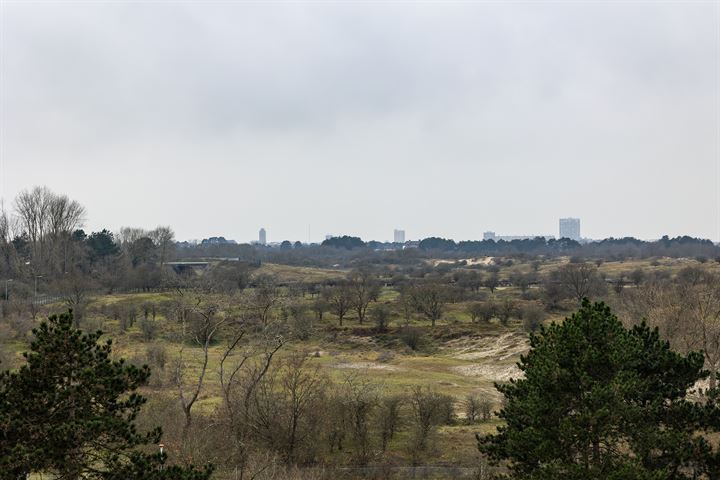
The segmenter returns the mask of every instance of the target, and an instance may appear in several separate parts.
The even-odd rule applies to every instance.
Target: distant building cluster
[[[568,238],[577,241],[581,241],[580,226],[580,218],[560,218],[559,223],[559,238]]]
[[[580,218],[559,218],[559,238],[566,238],[577,241],[583,241],[580,234]],[[494,231],[485,231],[483,234],[483,240],[502,241],[509,242],[515,240],[532,240],[538,238],[544,238],[549,241],[556,238],[555,236],[543,234],[529,235],[499,235]],[[406,240],[406,233],[404,229],[400,229],[394,228],[392,244],[388,243],[386,245],[387,250],[396,248],[400,245],[404,248],[410,248],[417,247],[417,242],[411,242]],[[208,245],[236,244],[235,240],[228,240],[223,237],[213,237],[202,240],[201,244]],[[260,228],[258,234],[258,240],[252,244],[267,246],[273,246],[280,245],[280,243],[268,243],[267,236],[267,232],[265,228]],[[325,237],[326,241],[340,237],[328,233]],[[370,244],[380,244],[383,242],[370,242]],[[307,245],[312,245],[309,240]],[[296,242],[296,246],[302,243]]]
[[[538,235],[498,235],[493,231],[487,231],[483,233],[483,240],[503,241],[524,240],[531,240],[540,237],[547,239],[552,239],[556,238],[552,235],[536,234]]]

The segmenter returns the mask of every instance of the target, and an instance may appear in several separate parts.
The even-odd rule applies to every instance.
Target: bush
[[[143,315],[145,319],[152,318],[152,320],[155,320],[157,311],[156,306],[154,303],[147,301],[142,304]]]
[[[487,421],[491,418],[492,414],[492,403],[488,400],[481,400],[479,405],[480,413],[482,417],[482,419]]]
[[[480,398],[474,395],[468,395],[464,401],[463,404],[465,416],[465,419],[468,424],[472,424],[477,423],[480,419],[481,415],[481,411],[480,406],[481,402]]]
[[[390,324],[391,316],[391,310],[387,305],[383,304],[378,304],[371,309],[369,313],[371,318],[375,324],[378,332],[385,332]]]
[[[311,337],[313,330],[313,320],[312,316],[304,312],[296,316],[293,316],[293,332],[296,338],[303,341],[307,340]]]
[[[455,399],[453,396],[445,394],[438,394],[438,416],[437,420],[439,424],[451,425],[455,424],[455,419],[456,419],[454,407]]]
[[[418,328],[406,326],[401,331],[401,339],[411,350],[416,351],[419,347],[422,341],[422,333]]]
[[[468,308],[468,312],[473,322],[477,320],[481,320],[486,323],[490,321],[495,316],[497,312],[497,308],[496,304],[492,301],[485,301],[483,302],[475,302],[471,304]]]
[[[126,331],[133,326],[135,321],[137,317],[137,309],[133,306],[118,306],[116,310],[112,311],[115,318],[119,318],[119,324],[121,331],[125,332]]]
[[[158,329],[158,323],[154,319],[144,316],[140,322],[140,326],[143,336],[143,338],[147,341],[155,339]]]
[[[83,319],[81,325],[83,330],[89,333],[95,332],[99,330],[104,330],[104,320],[102,317],[88,316]]]
[[[452,397],[435,392],[431,390],[420,387],[413,387],[409,400],[412,412],[412,436],[408,446],[414,461],[424,460],[423,455],[429,445],[432,436],[438,425],[448,422],[448,404],[452,407]]]
[[[523,308],[523,328],[526,332],[531,333],[536,331],[541,325],[545,315],[543,309],[538,305],[533,303],[528,305]]]
[[[507,298],[498,306],[497,314],[501,321],[502,325],[507,325],[509,320],[516,312],[516,305],[514,300]]]
[[[15,333],[15,339],[24,340],[33,327],[33,321],[25,315],[13,315],[8,318],[8,323],[9,325]]]
[[[149,365],[153,367],[156,367],[161,370],[164,370],[167,360],[166,350],[164,346],[156,343],[152,343],[146,347],[146,358]]]
[[[377,358],[376,361],[381,363],[385,363],[391,361],[394,357],[395,356],[393,352],[388,350],[380,353]]]
[[[393,438],[401,426],[401,408],[404,401],[403,397],[399,395],[381,397],[378,407],[377,420],[381,443],[382,452],[385,452],[389,443]]]
[[[15,360],[15,356],[11,350],[4,345],[0,343],[0,372],[14,368]]]

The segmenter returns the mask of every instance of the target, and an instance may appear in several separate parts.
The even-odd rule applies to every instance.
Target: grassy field
[[[263,263],[254,273],[255,276],[262,275],[269,275],[275,277],[279,283],[288,283],[304,281],[305,282],[321,282],[326,280],[339,279],[344,277],[347,272],[341,270],[293,266],[268,263]]]
[[[477,465],[478,455],[474,434],[491,432],[499,425],[497,417],[471,426],[463,421],[463,400],[471,394],[491,401],[494,409],[499,409],[502,399],[493,384],[521,376],[516,364],[528,348],[528,338],[519,319],[513,318],[505,325],[496,319],[486,323],[471,323],[466,301],[447,304],[443,316],[433,328],[426,319],[416,315],[408,323],[396,313],[387,331],[378,332],[370,321],[360,325],[350,313],[341,328],[336,317],[326,312],[321,322],[315,319],[311,333],[306,339],[290,338],[278,354],[278,359],[299,354],[306,355],[310,366],[318,365],[335,384],[340,384],[350,375],[358,375],[370,381],[386,394],[407,393],[414,387],[424,387],[455,397],[456,425],[441,426],[437,432],[430,463],[447,464],[471,467]],[[139,365],[148,362],[148,349],[161,346],[167,358],[163,369],[154,364],[153,378],[144,392],[153,401],[177,402],[177,389],[173,381],[174,364],[181,356],[186,365],[184,381],[187,388],[196,380],[202,363],[203,351],[196,343],[180,341],[179,325],[160,307],[178,300],[175,293],[134,293],[92,297],[82,324],[85,329],[101,329],[114,340],[114,354]],[[210,414],[222,403],[218,376],[219,364],[227,339],[221,335],[210,349],[209,365],[203,389],[195,409],[196,414]],[[695,259],[658,259],[600,263],[599,272],[613,278],[639,268],[646,272],[665,271],[672,275],[688,265],[700,265]],[[271,275],[281,282],[318,281],[343,277],[347,271],[264,264],[254,275]],[[402,431],[393,441],[388,458],[391,463],[407,464],[410,454],[402,447],[407,441],[407,432]],[[149,340],[143,332],[140,320],[146,305],[156,305],[157,330]],[[137,308],[138,318],[132,326],[125,325],[110,313],[112,308]],[[420,347],[413,351],[403,340],[403,327],[415,327],[423,337]],[[500,278],[509,278],[514,271],[530,272],[530,263],[516,263],[500,268]],[[520,291],[513,287],[497,288],[492,296],[498,301],[507,298],[520,299]],[[538,272],[542,275],[568,262],[569,258],[556,258],[539,265]],[[3,342],[18,357],[27,346],[26,340],[10,339]],[[398,291],[384,287],[377,301],[391,304],[398,298]],[[561,321],[571,310],[549,313],[543,322]],[[326,458],[328,462],[343,465],[350,461],[338,452]],[[224,298],[224,305],[231,309],[240,298]],[[307,295],[292,300],[310,305],[314,299]],[[46,305],[47,312],[63,310],[63,304]],[[718,270],[720,265],[709,261],[703,268]],[[273,319],[281,317],[281,307],[272,310]],[[529,293],[536,296],[540,291],[534,286]],[[610,288],[607,295],[615,295]]]

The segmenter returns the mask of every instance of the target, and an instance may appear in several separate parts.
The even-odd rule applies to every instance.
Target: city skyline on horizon
[[[322,239],[308,242],[298,238],[282,238],[274,239],[268,235],[270,231],[263,226],[259,228],[255,238],[251,240],[241,240],[233,238],[225,237],[228,240],[234,240],[240,243],[264,245],[274,245],[282,243],[284,241],[299,241],[304,244],[320,244],[324,240],[335,237],[341,237],[345,235],[357,237],[366,242],[371,241],[377,241],[383,243],[397,243],[396,238],[397,234],[401,231],[405,242],[412,242],[421,240],[425,238],[436,237],[450,239],[457,241],[465,241],[484,240],[488,239],[488,234],[492,234],[495,240],[514,238],[534,238],[543,237],[547,239],[569,238],[574,240],[591,241],[603,240],[611,237],[594,238],[586,237],[581,235],[577,238],[566,236],[564,238],[560,232],[562,227],[559,228],[557,234],[552,234],[548,233],[544,234],[523,234],[489,231],[485,231],[475,238],[456,238],[448,236],[436,235],[431,235],[415,238],[411,237],[407,237],[405,229],[394,227],[392,239],[369,238],[362,235],[351,235],[346,233],[324,234]],[[644,241],[655,241],[663,237],[661,236],[654,238],[642,238],[631,235],[619,235],[611,238],[621,238],[630,237],[637,238]],[[207,237],[202,238],[182,239],[176,239],[179,241],[185,241],[198,242]],[[560,217],[559,220],[580,220],[579,218],[573,217]],[[712,243],[719,243],[711,239],[706,239],[714,242]],[[696,237],[704,240],[706,238]],[[677,236],[669,236],[672,238]]]
[[[713,3],[556,3],[342,3],[332,4],[99,2],[95,3],[5,2],[0,10],[0,106],[0,196],[10,205],[19,191],[43,184],[78,201],[88,209],[88,230],[171,225],[181,240],[217,235],[247,240],[255,238],[259,224],[273,237],[320,241],[327,232],[388,240],[399,222],[411,237],[479,238],[487,228],[508,235],[557,232],[558,216],[584,217],[583,236],[591,238],[630,236],[649,239],[682,234],[720,241],[720,52],[718,11]]]

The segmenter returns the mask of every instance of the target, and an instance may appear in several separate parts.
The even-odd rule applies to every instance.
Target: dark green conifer
[[[51,473],[59,478],[75,479],[80,478],[123,480],[157,479],[202,480],[209,478],[211,469],[164,467],[166,455],[144,453],[141,447],[158,443],[161,435],[160,427],[144,434],[136,431],[135,420],[146,399],[136,392],[150,377],[148,366],[139,368],[111,358],[111,341],[100,342],[101,332],[87,334],[73,327],[71,311],[66,314],[52,316],[33,331],[35,339],[31,344],[29,353],[25,353],[26,363],[16,371],[0,373],[0,478],[15,480],[33,472]]]
[[[667,342],[660,339],[657,329],[650,329],[644,323],[627,330],[604,303],[594,303],[584,300],[579,311],[559,324],[555,324],[531,337],[531,351],[518,363],[525,377],[497,387],[505,396],[506,402],[499,415],[506,423],[496,434],[478,438],[478,447],[496,462],[507,461],[511,478],[589,480],[718,478],[717,457],[706,434],[717,430],[718,409],[712,401],[700,402],[689,400],[688,395],[697,381],[707,377],[701,352],[692,352],[684,356],[672,350]]]

